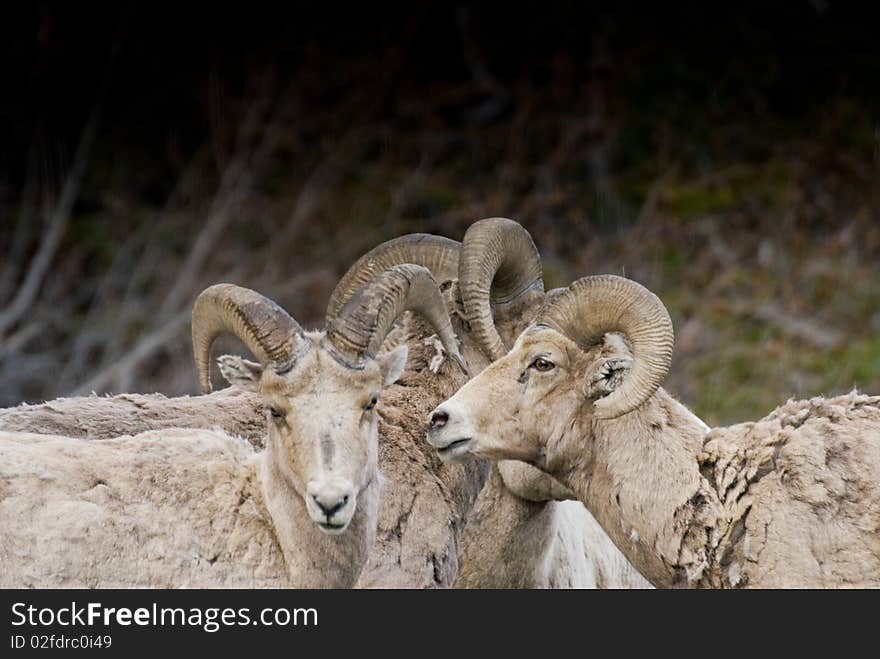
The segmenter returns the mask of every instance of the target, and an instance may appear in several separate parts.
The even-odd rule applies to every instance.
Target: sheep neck
[[[549,587],[541,579],[544,560],[551,548],[555,537],[554,502],[533,502],[517,496],[505,485],[497,465],[493,465],[486,483],[478,498],[463,537],[459,571],[454,584],[454,588],[526,588]]]
[[[267,513],[286,563],[291,587],[300,588],[351,588],[356,584],[375,540],[381,489],[381,476],[375,467],[367,485],[359,494],[357,510],[347,530],[338,536],[324,533],[309,516],[302,497],[279,467],[273,442],[269,441],[265,451],[261,471],[262,489]]]
[[[574,490],[616,545],[637,570],[657,587],[688,587],[697,585],[715,561],[715,551],[725,518],[717,493],[700,473],[699,456],[708,428],[702,421],[661,389],[637,411],[612,420],[599,420],[585,414],[586,421],[573,420],[572,429],[583,440],[577,455],[548,467]],[[582,455],[591,455],[591,459],[582,463]]]

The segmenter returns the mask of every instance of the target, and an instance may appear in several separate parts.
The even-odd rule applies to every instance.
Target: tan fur
[[[349,537],[323,534],[296,505],[302,506],[266,468],[271,453],[256,454],[251,444],[215,430],[158,430],[94,443],[55,436],[0,432],[0,547],[0,587],[243,587],[343,587],[356,579],[351,569],[358,562],[352,553],[366,553],[366,547],[351,543],[350,537],[367,535],[359,527],[369,525],[370,508],[378,505],[378,485],[365,495]],[[271,500],[280,498],[293,509],[280,521],[277,510],[270,513]]]
[[[468,541],[462,537],[466,524],[471,538],[484,536],[482,528],[494,529],[491,514],[482,522],[468,521],[479,493],[482,510],[498,497],[509,503],[514,518],[504,541],[512,548],[528,542],[541,542],[563,559],[551,562],[560,574],[568,564],[567,554],[583,557],[585,547],[610,545],[603,534],[594,541],[576,529],[589,529],[590,515],[580,506],[548,500],[537,503],[521,500],[500,483],[481,489],[486,473],[485,463],[444,464],[423,440],[424,419],[439,402],[453,394],[467,380],[454,365],[444,362],[436,376],[428,369],[437,349],[424,339],[431,332],[420,319],[407,313],[405,322],[391,333],[383,346],[386,350],[406,342],[410,350],[409,368],[398,383],[385,388],[378,402],[378,459],[386,484],[378,517],[377,538],[358,582],[359,587],[446,587],[451,585],[460,567],[471,574],[485,573],[487,561],[502,548],[488,545],[472,568],[466,567],[472,553],[458,554]],[[69,436],[103,439],[165,427],[216,427],[249,440],[256,448],[265,444],[266,422],[262,396],[233,387],[204,396],[167,399],[160,395],[123,394],[119,396],[60,399],[37,406],[21,406],[0,411],[0,429],[40,431]],[[572,580],[564,576],[530,580],[533,587],[570,583],[583,587],[616,583],[633,569],[613,551],[592,551],[586,560],[599,561],[591,570],[578,572],[597,576]],[[469,339],[455,284],[443,286],[456,332],[463,337],[462,353],[475,373],[488,362]],[[522,329],[537,309],[535,299],[495,312],[503,338],[509,339]],[[548,524],[527,524],[534,517],[553,522]],[[530,560],[527,552],[520,552],[519,561]]]
[[[362,587],[448,587],[455,578],[460,534],[485,479],[485,466],[475,463],[468,465],[444,465],[422,440],[424,416],[442,399],[452,394],[465,378],[455,366],[444,363],[438,376],[428,372],[425,360],[433,356],[433,349],[421,343],[426,329],[416,318],[412,331],[395,330],[395,345],[402,344],[401,333],[413,347],[410,368],[398,383],[383,390],[377,409],[379,460],[386,484],[378,520],[378,536],[358,584]],[[127,394],[110,398],[92,397],[59,399],[37,406],[21,406],[0,411],[0,430],[40,430],[77,437],[106,440],[117,436],[121,427],[133,434],[172,423],[194,427],[216,427],[247,438],[256,448],[265,445],[267,425],[262,396],[233,387],[204,396],[168,399],[160,395]],[[253,421],[257,414],[262,414],[258,427]],[[220,581],[213,585],[227,585]]]
[[[622,376],[604,367],[632,359],[624,343],[608,335],[601,345],[585,351],[550,329],[533,328],[521,335],[511,352],[471,381],[438,409],[451,409],[459,418],[444,428],[449,440],[466,435],[474,438],[466,450],[477,456],[494,459],[516,458],[533,461],[575,491],[630,562],[656,586],[727,587],[880,587],[880,397],[853,395],[789,402],[758,422],[712,430],[661,389],[640,408],[615,420],[597,420],[592,413],[593,402],[617,386]],[[529,367],[539,355],[556,364],[554,371],[543,373]]]
[[[266,414],[260,395],[232,387],[201,396],[168,398],[160,394],[143,394],[129,393],[112,396],[96,396],[61,398],[35,405],[22,404],[16,407],[0,409],[0,430],[15,432],[30,432],[91,439],[105,439],[165,428],[219,428],[230,434],[244,438],[260,449],[265,444]]]
[[[455,371],[447,372],[448,364],[444,364],[439,378],[427,371],[407,371],[397,384],[388,389],[379,401],[379,462],[387,479],[377,528],[378,539],[358,587],[391,587],[408,588],[449,587],[458,571],[458,554],[461,534],[485,478],[485,465],[473,462],[465,464],[444,464],[423,441],[424,417],[440,400],[454,392],[460,380]]]
[[[444,465],[422,440],[424,415],[441,400],[455,391],[464,378],[456,366],[444,363],[438,376],[426,370],[425,359],[433,356],[433,349],[421,343],[427,330],[415,318],[413,331],[396,330],[395,337],[405,336],[414,347],[411,368],[400,381],[384,390],[377,405],[378,453],[386,480],[385,501],[378,519],[378,536],[359,583],[363,587],[449,587],[456,573],[459,536],[486,475],[483,465]],[[262,396],[233,387],[206,396],[168,399],[158,395],[145,396],[128,394],[111,398],[88,397],[56,400],[39,406],[23,406],[0,411],[0,428],[37,430],[47,423],[53,432],[99,439],[113,438],[118,428],[143,430],[173,422],[198,426],[220,426],[232,433],[244,435],[257,447],[265,444],[266,428],[265,411],[257,433],[251,420],[264,406]]]
[[[546,497],[565,496],[560,485],[538,470],[520,462],[502,462],[493,464],[487,483],[478,499],[463,538],[459,569],[454,588],[651,588],[650,584],[630,565],[579,501],[553,500]]]
[[[322,333],[308,334],[312,341],[310,349],[301,356],[290,372],[279,375],[269,368],[263,371],[258,385],[266,405],[278,416],[268,416],[267,451],[273,450],[276,455],[293,458],[273,461],[277,469],[279,479],[287,483],[305,501],[308,512],[318,522],[323,516],[312,498],[312,484],[323,479],[341,479],[355,487],[343,512],[350,506],[355,506],[359,488],[379,478],[377,459],[377,411],[364,407],[380,396],[383,388],[383,375],[377,361],[371,360],[359,371],[341,365],[321,347]]]
[[[225,359],[223,372],[259,389],[263,405],[274,411],[266,425],[266,449],[259,457],[260,469],[251,474],[240,465],[241,457],[221,447],[218,462],[230,463],[215,474],[200,469],[199,448],[214,449],[219,439],[209,431],[164,430],[123,441],[82,442],[67,438],[47,443],[34,436],[0,445],[0,460],[12,465],[4,474],[6,492],[0,498],[3,506],[11,506],[9,517],[0,517],[0,529],[16,558],[25,563],[29,553],[35,562],[28,585],[84,585],[97,580],[97,585],[160,585],[241,586],[354,587],[374,542],[381,484],[377,461],[377,411],[364,406],[382,390],[383,382],[398,377],[385,372],[386,362],[402,364],[400,351],[369,362],[358,372],[341,366],[320,347],[320,334],[310,333],[310,344],[290,371],[282,375],[236,359]],[[137,543],[123,541],[115,547],[120,564],[103,572],[96,561],[110,541],[99,532],[83,531],[82,536],[47,531],[38,524],[22,524],[21,519],[53,519],[79,491],[64,489],[79,473],[94,474],[97,484],[116,482],[116,496],[124,505],[97,501],[94,521],[109,516],[112,528],[149,527],[149,533],[171,535],[174,552],[194,552],[206,542],[195,520],[202,513],[213,534],[211,543],[222,543],[222,529],[236,529],[235,510],[226,510],[225,498],[215,506],[212,497],[233,482],[258,479],[263,532],[280,550],[283,558],[269,580],[249,580],[231,569],[189,573],[171,558],[163,574],[160,554],[143,575],[138,566],[144,559]],[[27,477],[38,468],[44,478],[59,484],[57,498],[28,497],[28,490],[40,487]],[[330,512],[321,511],[314,487],[328,487],[346,498]],[[15,586],[21,564],[8,561],[3,569],[5,584]],[[168,467],[186,476],[192,484],[166,483]],[[43,564],[42,555],[64,554],[64,562]],[[204,396],[210,409],[226,397]],[[183,419],[205,423],[205,416],[183,414]],[[137,474],[126,480],[126,464],[132,463]],[[169,404],[176,419],[184,403]],[[179,507],[182,521],[173,522],[175,505]],[[149,425],[155,417],[146,414],[139,421]],[[186,487],[201,493],[202,503],[189,492]],[[28,498],[35,499],[34,509],[27,513]],[[320,410],[333,410],[332,423]],[[51,551],[43,552],[42,543],[51,543]]]
[[[630,565],[580,502],[561,500],[573,498],[573,494],[552,478],[521,462],[508,462],[494,467],[475,504],[461,540],[458,575],[454,583],[455,588],[641,588],[650,586]],[[539,310],[544,298],[529,293],[525,298],[493,310],[496,325],[504,341],[512,340]],[[473,344],[460,308],[455,303],[457,290],[453,285],[449,304],[463,338],[463,351],[474,372],[489,362]],[[429,407],[422,418],[428,417]]]

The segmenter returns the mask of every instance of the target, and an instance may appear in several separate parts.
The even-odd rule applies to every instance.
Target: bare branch
[[[32,322],[25,325],[7,337],[0,346],[0,360],[7,355],[13,354],[25,346],[28,342],[42,331],[42,324],[37,322]]]
[[[27,175],[19,209],[19,214],[11,241],[9,253],[4,259],[3,269],[0,273],[0,300],[6,300],[12,292],[29,244],[32,238],[33,228],[35,224],[33,215],[37,205],[39,177],[36,164],[38,149],[32,146],[28,159]]]
[[[161,327],[141,338],[135,347],[121,359],[108,366],[74,391],[72,395],[85,395],[93,391],[104,390],[110,382],[126,371],[132,369],[138,364],[151,356],[160,348],[173,339],[187,324],[190,320],[190,311],[187,309],[179,312]]]
[[[0,314],[0,336],[21,319],[36,299],[43,281],[67,227],[73,206],[78,196],[87,167],[111,83],[114,65],[121,45],[131,6],[124,13],[116,32],[94,106],[81,136],[70,168],[57,203],[51,215],[48,228],[44,234],[40,246],[20,287],[10,304]]]
[[[164,317],[179,307],[191,292],[198,274],[216,243],[235,216],[235,212],[251,191],[254,177],[253,171],[260,165],[244,154],[240,154],[230,162],[224,173],[217,195],[214,200],[208,219],[202,227],[184,263],[179,270],[172,286],[158,312],[159,317]],[[255,101],[244,122],[239,141],[241,150],[263,122],[270,99],[268,92]],[[266,159],[272,151],[275,132],[269,126],[265,129],[262,142],[254,156],[253,160],[258,161]]]
[[[78,195],[96,133],[100,112],[97,106],[84,130],[77,149],[73,164],[65,182],[58,204],[52,214],[48,229],[44,234],[39,248],[30,266],[28,273],[10,305],[0,313],[0,336],[26,313],[34,301],[68,224],[73,205]],[[101,98],[98,105],[104,102]]]

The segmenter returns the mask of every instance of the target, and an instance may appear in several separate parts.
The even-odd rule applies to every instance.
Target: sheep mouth
[[[472,442],[472,438],[468,437],[451,442],[444,447],[438,449],[438,453],[441,457],[445,458],[462,455],[462,454],[467,452],[468,445]]]
[[[336,524],[329,522],[317,522],[320,528],[325,531],[331,533],[340,533],[347,527],[347,523]]]

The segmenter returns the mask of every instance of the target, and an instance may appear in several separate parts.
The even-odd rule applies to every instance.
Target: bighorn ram
[[[379,464],[387,484],[380,513],[376,541],[358,586],[436,587],[450,585],[457,571],[456,556],[462,530],[486,475],[477,463],[450,466],[442,464],[424,443],[420,419],[442,399],[452,394],[466,377],[451,360],[438,359],[440,342],[433,338],[430,347],[421,343],[424,335],[433,333],[416,314],[406,324],[417,324],[417,336],[409,341],[412,368],[403,375],[400,384],[386,387],[378,405],[379,443]],[[232,387],[201,396],[168,398],[158,394],[131,394],[62,398],[35,405],[24,405],[0,410],[0,430],[41,433],[102,440],[158,429],[181,427],[216,429],[245,438],[258,449],[265,447],[267,415],[263,396]],[[458,242],[434,236],[418,236],[390,242],[402,247],[452,279],[458,268]],[[331,296],[327,322],[341,310],[340,300],[349,300],[357,288],[344,278]],[[441,258],[452,255],[452,265],[444,268],[441,261],[431,260],[432,251]],[[385,345],[396,343],[406,334],[395,328]],[[437,369],[441,372],[435,375],[426,365],[432,361]],[[374,268],[370,277],[383,270]]]
[[[402,376],[399,384],[386,387],[377,407],[379,432],[379,463],[386,482],[375,544],[357,585],[362,586],[431,587],[451,585],[457,571],[457,557],[461,533],[485,478],[485,468],[476,462],[460,465],[444,465],[424,443],[421,418],[465,381],[465,374],[450,360],[442,360],[442,343],[435,338],[424,344],[424,336],[436,333],[417,315],[407,318],[403,328],[392,330],[385,347],[407,340],[410,350],[410,367]],[[257,449],[265,446],[266,412],[263,396],[232,387],[202,396],[169,398],[156,394],[123,394],[111,397],[62,398],[36,405],[26,405],[0,410],[0,430],[41,433],[102,440],[151,430],[179,427],[216,429],[248,439]],[[361,285],[381,271],[408,260],[397,255],[401,251],[430,266],[444,282],[457,278],[460,243],[436,236],[417,235],[400,238],[386,243],[380,260],[375,253],[366,254],[350,272],[362,277],[358,282],[344,276],[330,297],[327,325]]]
[[[505,462],[493,467],[463,534],[456,588],[645,587],[650,585],[632,568],[582,505],[565,488],[530,465],[519,462]],[[495,325],[510,336],[523,324],[522,315],[534,315],[544,299],[540,258],[530,236],[519,224],[499,217],[476,222],[468,231],[461,248],[453,241],[420,234],[399,238],[376,247],[357,262],[342,279],[330,301],[329,310],[340,306],[348,288],[367,282],[371,273],[398,263],[411,262],[428,267],[449,293],[453,319],[470,367],[487,365],[487,355],[498,354],[502,340]],[[458,281],[450,281],[458,273]]]
[[[248,443],[208,430],[169,430],[98,442],[16,433],[0,434],[0,586],[246,586],[351,587],[357,580],[374,542],[381,484],[377,461],[377,400],[382,389],[398,379],[408,355],[405,345],[378,356],[378,350],[395,320],[407,309],[419,310],[435,330],[446,353],[462,363],[438,286],[426,268],[406,264],[388,269],[357,290],[343,308],[328,315],[326,332],[305,332],[281,307],[254,291],[224,283],[209,288],[198,297],[193,312],[193,343],[202,386],[209,391],[208,363],[212,342],[225,331],[240,336],[260,363],[228,356],[220,360],[226,378],[261,394],[270,415],[265,452],[256,455]]]
[[[578,502],[545,503],[562,495],[557,484],[540,489],[536,485],[550,481],[523,463],[510,463],[492,476],[475,509],[475,521],[461,534],[482,480],[477,475],[477,465],[443,466],[424,445],[419,419],[466,381],[459,369],[445,367],[435,376],[427,366],[439,362],[435,347],[424,345],[425,329],[416,316],[386,341],[386,348],[405,339],[409,346],[411,369],[402,375],[400,384],[388,387],[379,402],[379,462],[388,482],[381,507],[376,541],[359,585],[412,587],[450,584],[457,571],[456,554],[461,546],[462,574],[456,585],[541,587],[565,584],[587,586],[596,583],[613,587],[645,585]],[[421,234],[391,240],[362,257],[339,282],[328,304],[328,325],[360,285],[389,267],[411,261],[428,266],[442,283],[456,328],[466,337],[461,349],[472,365],[485,366],[488,340],[498,336],[491,314],[508,339],[518,333],[543,302],[540,261],[528,233],[510,220],[493,219],[476,223],[467,234],[463,251],[470,256],[462,262],[464,297],[470,309],[490,315],[474,339],[457,291],[461,245],[449,239]],[[232,388],[195,398],[166,398],[160,395],[125,394],[117,396],[60,399],[43,404],[0,410],[0,430],[30,431],[99,439],[169,427],[216,428],[244,437],[259,449],[265,440],[262,396]],[[580,547],[581,558],[571,561],[564,558],[571,547]],[[537,554],[516,550],[525,536]],[[486,568],[500,555],[506,566]],[[582,527],[584,534],[556,530]],[[500,533],[497,522],[503,519],[508,526]],[[507,485],[495,487],[503,472]]]
[[[670,365],[673,343],[672,323],[660,299],[635,282],[608,275],[582,278],[554,297],[506,356],[490,365],[429,416],[428,441],[450,460],[467,454],[496,460],[517,459],[532,462],[573,490],[634,566],[656,586],[725,587],[880,587],[880,398],[855,394],[785,403],[762,420],[712,430],[659,387]]]

